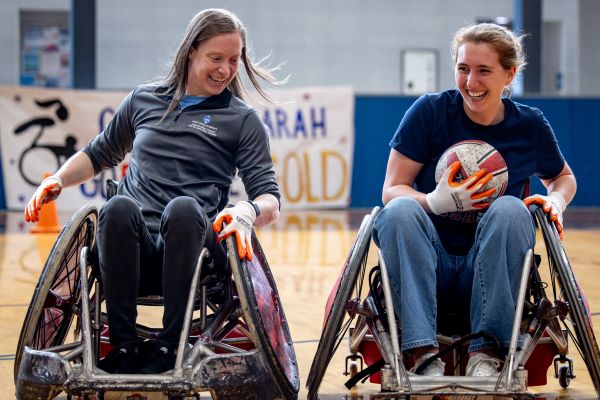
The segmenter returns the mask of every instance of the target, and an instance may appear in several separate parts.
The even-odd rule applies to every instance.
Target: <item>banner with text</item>
[[[256,107],[269,131],[272,157],[282,196],[282,209],[340,208],[349,206],[354,142],[354,94],[350,87],[323,87],[314,88],[279,90],[273,93],[275,104],[265,105],[266,101],[256,102]],[[0,86],[0,138],[5,193],[7,208],[13,210],[23,209],[45,173],[53,173],[72,155],[105,128],[126,92],[115,92],[47,89],[10,86]],[[107,178],[122,179],[127,172],[127,158],[120,166],[104,171],[93,180],[77,187],[64,190],[57,204],[59,211],[74,211],[87,202],[100,205],[105,201],[104,183]],[[241,183],[237,180],[232,187],[231,201],[246,198]]]

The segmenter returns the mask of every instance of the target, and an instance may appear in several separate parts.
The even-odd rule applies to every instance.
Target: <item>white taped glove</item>
[[[541,206],[544,212],[550,215],[550,220],[554,222],[561,239],[563,238],[563,213],[567,206],[566,200],[564,198],[559,192],[552,192],[545,196],[538,194],[530,196],[523,200],[528,207],[532,204],[536,204]]]
[[[495,192],[495,188],[489,189],[483,192],[478,193],[487,183],[492,178],[492,174],[482,170],[477,171],[462,182],[453,181],[455,176],[461,167],[460,161],[455,161],[444,173],[434,191],[426,195],[426,201],[430,209],[434,214],[438,215],[449,212],[460,212],[487,208],[490,203],[485,201]]]
[[[240,259],[252,260],[253,252],[251,240],[253,225],[257,217],[255,209],[249,201],[240,201],[232,207],[226,208],[218,214],[213,225],[214,232],[218,233],[218,240],[222,240],[233,234],[235,234],[237,248]]]

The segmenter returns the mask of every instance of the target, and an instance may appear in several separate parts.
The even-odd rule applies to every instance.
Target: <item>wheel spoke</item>
[[[62,230],[57,239],[44,266],[26,315],[15,354],[14,372],[16,382],[24,349],[26,345],[38,350],[42,350],[62,345],[65,341],[76,313],[77,304],[80,300],[79,275],[79,252],[84,247],[92,247],[95,238],[97,215],[97,208],[92,205],[86,205],[73,215]]]
[[[44,309],[42,318],[38,322],[35,339],[33,343],[35,349],[42,349],[48,347],[52,342],[60,324],[64,318],[64,314],[56,309]]]
[[[58,295],[52,290],[50,290],[46,298],[43,306],[45,309],[49,308],[53,308],[63,310],[68,310],[72,308],[76,300],[71,297],[66,297]]]
[[[562,301],[568,304],[568,314],[562,322],[572,341],[584,360],[597,393],[600,396],[600,352],[595,337],[585,299],[576,279],[561,242],[547,217],[538,207],[535,211],[535,216],[544,239],[549,265],[555,303]]]
[[[327,367],[332,358],[352,324],[354,314],[348,313],[348,299],[358,299],[359,305],[361,301],[363,286],[365,278],[368,253],[371,241],[371,232],[374,221],[380,209],[376,206],[372,212],[363,219],[356,238],[341,272],[338,286],[334,288],[335,292],[333,299],[326,315],[325,325],[318,346],[317,351],[312,363],[307,382],[308,398],[313,400],[318,398],[317,394]]]

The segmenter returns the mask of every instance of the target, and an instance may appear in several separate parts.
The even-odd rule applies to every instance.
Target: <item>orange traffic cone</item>
[[[53,233],[49,233],[43,234],[39,233],[34,235],[36,243],[37,251],[39,256],[40,262],[39,266],[44,266],[51,252],[53,246],[57,239],[57,234]]]
[[[39,213],[39,220],[36,225],[31,229],[31,233],[56,233],[60,232],[61,228],[59,224],[58,215],[55,202],[53,201],[43,205]]]
[[[56,205],[54,201],[52,201],[43,205],[39,213],[39,219],[36,226],[35,226],[29,231],[32,233],[56,233],[60,232],[61,228],[59,224],[58,215]],[[44,175],[44,179],[52,174],[46,173]]]

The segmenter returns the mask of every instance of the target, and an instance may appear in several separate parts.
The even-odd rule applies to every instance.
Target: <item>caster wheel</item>
[[[559,383],[562,388],[567,388],[569,385],[571,381],[571,377],[572,375],[569,367],[567,366],[562,366],[559,368],[558,375]]]

